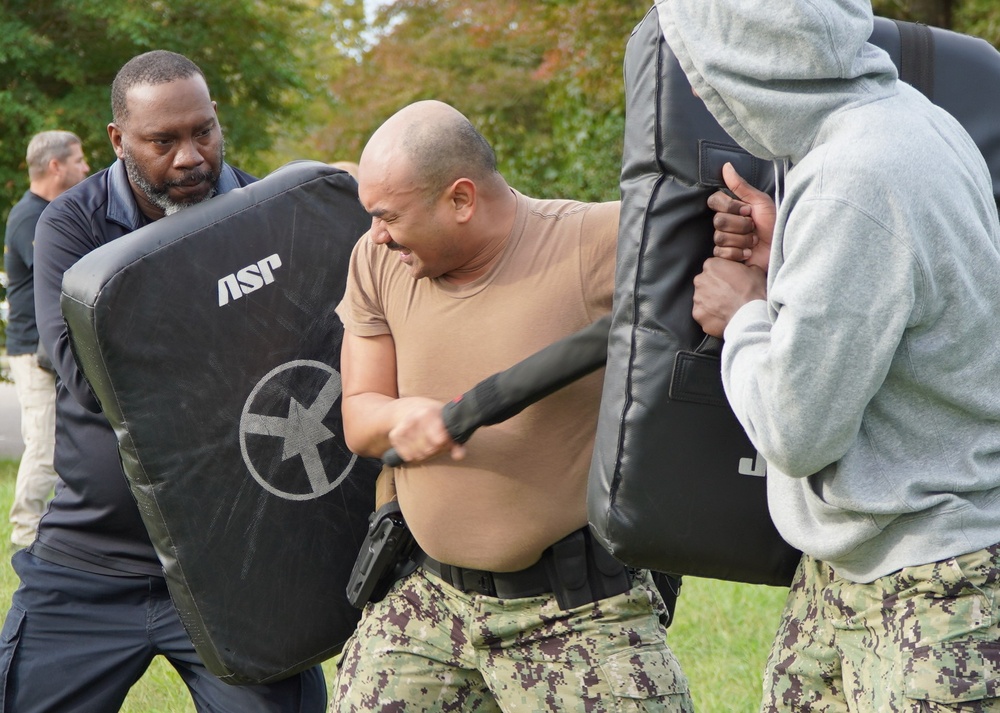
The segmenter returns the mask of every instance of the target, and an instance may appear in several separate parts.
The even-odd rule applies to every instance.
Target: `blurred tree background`
[[[493,143],[506,179],[525,193],[541,196],[571,196],[586,200],[616,198],[624,119],[622,64],[627,38],[649,6],[610,0],[401,0],[383,5],[372,24],[373,43],[331,83],[332,94],[325,123],[311,131],[312,149],[320,154],[355,160],[369,135],[389,115],[408,102],[432,97],[457,106]]]
[[[356,161],[367,138],[393,111],[414,100],[434,98],[449,102],[465,113],[495,146],[501,171],[512,185],[529,195],[597,200],[617,199],[624,124],[622,65],[627,37],[652,4],[612,0],[212,0],[0,0],[0,224],[28,186],[24,154],[30,136],[46,129],[68,129],[81,136],[93,172],[108,165],[115,159],[105,132],[110,116],[110,85],[117,70],[132,56],[155,48],[171,49],[191,57],[205,71],[226,134],[228,161],[260,176],[295,158]],[[1000,47],[1000,4],[995,0],[872,0],[876,14],[948,28],[978,36]]]
[[[226,132],[228,158],[234,163],[259,174],[270,169],[259,157],[272,145],[276,134],[302,128],[305,112],[328,77],[316,71],[328,59],[325,3],[311,0],[258,1],[254,0],[148,0],[0,0],[0,211],[2,218],[27,187],[24,153],[28,139],[40,130],[60,128],[80,134],[93,172],[110,164],[114,158],[105,128],[111,119],[109,87],[118,69],[132,56],[153,49],[170,49],[189,56],[205,71]]]
[[[80,134],[94,172],[114,160],[104,127],[110,121],[109,92],[114,73],[130,56],[155,48],[173,49],[194,59],[206,72],[227,138],[227,158],[233,163],[261,176],[291,159],[356,160],[368,136],[389,114],[410,101],[432,97],[447,101],[465,113],[496,147],[501,169],[513,186],[540,197],[567,196],[591,200],[616,198],[624,119],[621,69],[626,40],[651,4],[604,0],[378,0],[367,16],[360,0],[0,0],[0,221],[28,186],[23,154],[29,137],[38,131],[59,127]],[[1000,4],[993,0],[874,0],[877,14],[950,27],[1000,44]]]

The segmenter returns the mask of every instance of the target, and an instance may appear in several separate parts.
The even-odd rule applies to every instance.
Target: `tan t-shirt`
[[[346,293],[337,311],[348,332],[363,337],[391,334],[396,349],[398,395],[429,397],[447,401],[564,336],[575,332],[611,311],[619,203],[588,204],[563,200],[536,200],[517,193],[515,224],[503,254],[487,274],[460,287],[437,279],[413,279],[394,253],[362,236],[352,255]],[[603,369],[549,396],[503,423],[478,429],[467,443],[467,458],[454,462],[447,453],[420,464],[395,470],[400,506],[417,541],[431,557],[453,565],[507,572],[533,564],[547,546],[586,523],[586,490],[603,375]]]

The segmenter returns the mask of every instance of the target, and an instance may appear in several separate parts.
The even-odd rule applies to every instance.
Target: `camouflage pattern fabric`
[[[762,712],[857,713],[976,713],[1000,710],[1000,544],[989,548],[927,565],[908,567],[864,585],[839,578],[828,565],[804,555],[795,577],[765,673]]]
[[[536,711],[624,712],[639,711],[686,713],[693,710],[686,677],[666,643],[666,610],[649,576],[642,572],[630,591],[567,611],[560,611],[553,595],[506,600],[461,592],[419,567],[414,573],[394,585],[382,602],[367,605],[357,630],[345,646],[332,696],[331,712],[387,711],[412,713],[458,711],[529,713]]]

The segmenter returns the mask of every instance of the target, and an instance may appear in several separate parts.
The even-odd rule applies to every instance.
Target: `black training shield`
[[[339,360],[343,329],[334,309],[343,295],[350,250],[371,222],[358,201],[356,182],[347,174],[315,161],[292,162],[261,180],[148,225],[85,256],[64,276],[62,306],[76,358],[116,432],[124,472],[164,569],[171,596],[201,658],[212,672],[231,683],[265,683],[291,675],[335,654],[353,630],[360,613],[346,601],[346,585],[372,509],[378,461],[356,458],[345,446],[341,421]]]
[[[705,205],[709,195],[723,186],[720,169],[729,160],[749,183],[769,193],[774,187],[771,165],[752,157],[727,135],[693,92],[663,36],[654,7],[633,32],[625,56],[626,123],[621,181],[622,202],[613,317],[606,375],[588,495],[592,531],[616,556],[631,565],[680,574],[788,586],[800,555],[780,538],[768,515],[765,488],[766,467],[730,410],[723,390],[717,341],[703,344],[704,334],[691,315],[694,279],[713,250],[712,212]],[[1000,81],[1000,54],[985,41],[945,30],[876,18],[871,42],[885,49],[900,69],[902,77],[960,120],[982,151],[994,178],[994,193],[1000,196],[1000,122],[996,120]]]

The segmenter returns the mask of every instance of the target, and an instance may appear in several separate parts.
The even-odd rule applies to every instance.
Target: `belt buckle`
[[[460,578],[460,588],[467,593],[473,592],[478,594],[492,597],[496,597],[496,589],[492,573],[488,571],[460,568],[454,568],[458,570]]]

